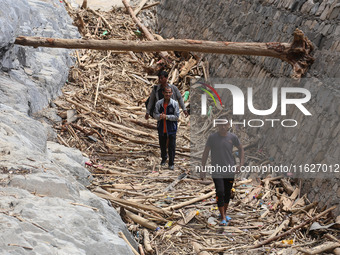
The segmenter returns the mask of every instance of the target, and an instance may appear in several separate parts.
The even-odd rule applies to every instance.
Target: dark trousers
[[[232,188],[234,179],[224,178],[213,178],[216,190],[216,198],[218,207],[222,207],[226,204],[229,204],[231,193]]]
[[[164,132],[161,136],[159,133],[159,142],[161,150],[161,155],[162,161],[165,161],[167,158],[167,138],[168,140],[168,148],[169,162],[169,166],[175,165],[174,164],[175,153],[176,143],[176,134],[170,135],[169,136],[165,133]]]

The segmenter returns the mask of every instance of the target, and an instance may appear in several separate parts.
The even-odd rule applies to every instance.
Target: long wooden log
[[[37,37],[29,37],[21,36],[15,39],[15,44],[26,46],[41,47],[80,49],[113,50],[141,52],[170,51],[201,52],[234,55],[244,55],[265,56],[278,58],[291,64],[294,72],[294,76],[298,78],[305,74],[308,68],[315,60],[311,55],[313,48],[312,44],[307,37],[306,38],[301,30],[296,29],[294,33],[294,39],[292,43],[285,43],[273,42],[265,43],[243,42],[234,42],[210,41],[182,39],[158,41],[135,41],[113,40],[94,40],[72,39],[61,39]]]
[[[118,40],[103,40],[65,39],[38,37],[31,37],[21,36],[16,38],[15,44],[26,46],[59,48],[80,49],[112,50],[123,51],[146,52],[152,52],[164,50],[191,52],[196,52],[215,53],[235,55],[251,55],[275,57],[282,59],[288,49],[290,49],[291,44],[287,43],[265,43],[243,42],[234,42],[212,41],[181,39],[158,41],[140,41]],[[272,46],[276,44],[276,48]]]

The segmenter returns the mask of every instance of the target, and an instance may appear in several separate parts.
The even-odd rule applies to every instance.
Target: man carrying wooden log
[[[202,179],[206,179],[206,163],[211,150],[211,167],[208,167],[212,175],[216,190],[216,199],[221,218],[220,226],[226,226],[229,218],[226,213],[230,199],[235,173],[239,171],[240,167],[244,165],[244,152],[243,147],[237,136],[229,131],[230,126],[229,121],[226,120],[224,124],[218,124],[218,132],[213,133],[208,137],[202,157],[202,167],[200,174]],[[236,167],[233,155],[233,145],[238,148],[240,160],[240,165]]]
[[[171,98],[174,100],[178,101],[178,102],[184,113],[186,117],[188,116],[188,112],[187,111],[182,97],[178,89],[175,85],[169,84],[168,83],[168,74],[166,71],[162,71],[158,73],[159,83],[158,85],[153,87],[146,109],[146,112],[145,119],[149,119],[150,114],[151,115],[153,116],[154,112],[152,111],[153,107],[157,102],[158,101],[163,98],[162,90],[167,86],[170,86],[172,90],[172,94]]]
[[[157,125],[159,138],[159,142],[161,151],[161,159],[162,157],[161,165],[165,165],[167,158],[167,139],[168,141],[169,167],[170,171],[174,169],[174,164],[176,141],[177,123],[179,116],[179,107],[177,102],[173,99],[171,97],[173,93],[172,88],[168,85],[162,89],[164,98],[160,100],[156,103],[154,116],[158,121]]]

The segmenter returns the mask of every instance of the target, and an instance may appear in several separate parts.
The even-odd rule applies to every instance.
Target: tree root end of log
[[[294,39],[291,45],[291,48],[289,49],[286,57],[287,57],[286,61],[292,65],[294,73],[292,78],[296,78],[298,79],[305,74],[310,66],[314,63],[315,59],[311,54],[313,52],[314,48],[314,47],[311,41],[306,37],[302,31],[297,28],[295,29],[293,36],[294,34]]]

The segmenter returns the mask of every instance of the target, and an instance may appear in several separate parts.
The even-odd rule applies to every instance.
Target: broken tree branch
[[[142,217],[135,214],[131,212],[126,210],[126,215],[136,223],[140,224],[140,225],[150,229],[153,230],[155,230],[157,228],[157,224],[151,221],[147,220]]]
[[[175,205],[165,208],[165,210],[175,210],[191,204],[195,203],[204,199],[206,199],[214,195],[215,193],[215,191],[212,191],[208,193],[196,198],[192,199],[188,201],[183,202],[176,205]]]
[[[175,180],[170,184],[162,191],[167,192],[173,189],[174,186],[182,180],[186,178],[188,176],[186,175],[188,174],[184,173],[182,174]]]
[[[94,108],[96,107],[98,96],[99,88],[101,77],[101,66],[99,66],[99,71],[98,82],[96,88],[95,98],[94,103]]]
[[[166,208],[164,209],[149,205],[140,204],[130,201],[122,199],[117,198],[113,196],[109,193],[99,188],[96,188],[93,193],[102,198],[107,199],[113,202],[118,202],[121,204],[127,205],[133,207],[143,209],[141,210],[152,211],[160,214],[171,215],[175,215],[180,216],[177,214],[173,213],[173,214]]]
[[[112,26],[110,24],[101,14],[94,10],[91,9],[87,9],[96,15],[101,18],[105,25],[111,30],[113,30]]]
[[[278,228],[274,230],[274,231],[270,236],[269,238],[271,238],[275,237],[278,233],[287,228],[290,221],[291,220],[287,219],[285,220],[284,220]]]
[[[325,234],[324,237],[325,237],[331,241],[334,241],[340,244],[340,240],[335,237],[329,233]]]
[[[131,249],[132,251],[135,255],[139,255],[139,254],[134,248],[123,233],[124,232],[120,232],[118,233],[119,237],[120,237],[124,240]]]
[[[335,242],[327,242],[319,246],[315,247],[311,249],[302,248],[298,248],[299,251],[304,253],[305,254],[311,255],[318,254],[324,254],[324,252],[329,252],[335,249],[336,248],[340,247],[340,244]]]
[[[194,254],[203,255],[210,255],[210,253],[206,251],[200,251],[205,248],[204,247],[198,243],[196,242],[192,242],[194,252],[196,253]]]
[[[154,37],[153,36],[148,30],[140,21],[136,16],[134,12],[131,7],[126,0],[122,0],[123,3],[130,15],[133,20],[140,28],[144,33],[147,39],[151,41],[155,41]],[[167,62],[170,62],[168,58],[169,56],[169,54],[165,51],[163,51],[158,54]]]
[[[138,247],[141,255],[145,255],[143,248],[144,247],[140,244],[139,243]]]
[[[203,52],[236,55],[244,55],[265,56],[277,58],[287,62],[292,65],[296,77],[300,77],[305,74],[308,68],[315,60],[311,55],[313,48],[312,44],[307,37],[306,38],[301,30],[296,29],[294,33],[294,39],[292,43],[284,43],[274,42],[268,43],[234,42],[191,40],[187,39],[166,40],[162,41],[142,41],[104,40],[59,39],[38,37],[28,37],[22,36],[16,38],[15,43],[23,46],[44,47],[61,48],[82,49],[115,50],[141,52],[170,51]]]
[[[127,104],[121,100],[117,98],[107,95],[103,93],[100,93],[101,96],[105,98],[110,100],[119,105],[126,106],[128,106],[128,104]]]
[[[281,234],[280,235],[269,238],[259,243],[252,246],[246,248],[253,249],[254,249],[262,246],[278,239],[282,237],[290,234],[308,224],[315,221],[329,212],[335,209],[338,206],[334,206],[330,208],[315,216],[316,217],[311,218],[300,224]]]
[[[152,253],[154,252],[152,247],[151,244],[150,240],[149,233],[145,228],[143,232],[144,242],[144,246],[146,250],[148,253]]]
[[[99,122],[107,125],[109,125],[116,128],[120,130],[125,130],[129,131],[133,133],[137,133],[137,134],[146,136],[150,137],[154,139],[156,139],[157,138],[153,135],[152,134],[141,131],[140,131],[136,129],[129,128],[123,125],[115,124],[117,123],[110,122],[103,120],[102,120]]]
[[[66,101],[73,104],[78,107],[86,111],[94,114],[95,115],[100,116],[98,117],[103,117],[103,115],[98,113],[94,111],[93,111],[87,107],[82,105],[82,104],[76,102],[68,98],[65,98]]]
[[[318,202],[314,202],[301,208],[292,208],[290,211],[295,214],[296,212],[296,214],[302,212],[307,211],[317,206],[318,204]]]
[[[289,195],[291,195],[293,193],[294,189],[291,184],[290,184],[288,180],[284,179],[281,179],[280,181],[284,189],[287,193]]]
[[[141,1],[134,11],[133,12],[136,17],[138,14],[142,9],[148,0],[141,0]]]
[[[156,2],[148,5],[146,5],[141,9],[143,10],[148,9],[152,7],[156,6],[160,4],[160,2]]]
[[[189,212],[184,219],[181,219],[176,226],[175,226],[167,232],[168,235],[172,235],[174,233],[178,231],[182,228],[182,225],[186,225],[188,223],[196,216],[197,212],[196,210],[193,210]]]
[[[152,218],[158,221],[167,222],[169,221],[159,216],[148,214],[150,213],[145,212],[142,210],[137,209],[133,207],[128,206],[120,203],[116,201],[117,202],[113,202],[120,206],[126,209],[125,212],[127,216],[129,216],[127,212],[128,209],[129,211],[142,214],[150,218]],[[134,219],[132,218],[131,218],[132,220]]]

